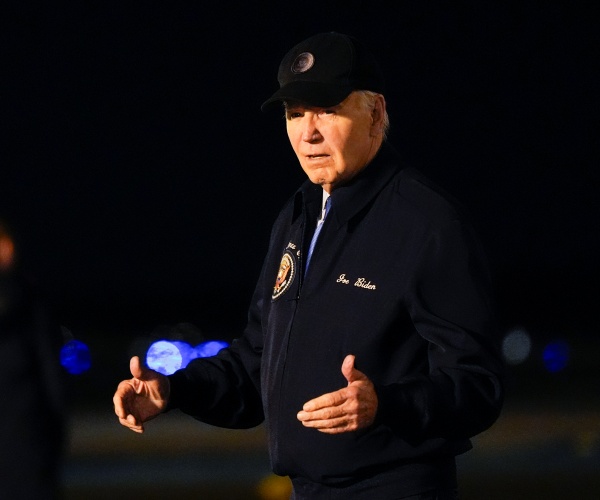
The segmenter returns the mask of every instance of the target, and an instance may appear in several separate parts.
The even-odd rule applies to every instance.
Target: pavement
[[[221,429],[204,424],[175,410],[148,423],[145,434],[136,434],[120,426],[110,408],[80,410],[71,419],[66,463],[63,472],[65,500],[120,498],[169,499],[283,500],[289,498],[289,481],[271,475],[265,444],[266,438],[263,426],[247,430]],[[600,410],[538,410],[507,409],[494,426],[474,439],[474,449],[458,458],[459,481],[462,500],[479,500],[559,499],[600,500]]]

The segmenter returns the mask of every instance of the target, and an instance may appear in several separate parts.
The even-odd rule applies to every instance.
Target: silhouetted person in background
[[[49,312],[29,281],[22,272],[14,239],[6,224],[0,221],[0,498],[11,500],[39,500],[60,498],[60,473],[62,461],[64,436],[63,375],[59,357],[62,340],[60,326],[52,321]]]

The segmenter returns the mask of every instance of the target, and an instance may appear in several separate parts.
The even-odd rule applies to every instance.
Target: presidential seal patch
[[[277,275],[272,297],[274,299],[278,298],[287,291],[293,282],[296,274],[296,264],[293,255],[287,250],[282,257]]]
[[[298,74],[303,73],[311,69],[314,64],[315,59],[312,53],[308,52],[303,52],[297,56],[292,65],[291,69],[292,73]]]

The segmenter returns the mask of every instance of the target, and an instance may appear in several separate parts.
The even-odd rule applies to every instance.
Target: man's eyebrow
[[[285,105],[285,110],[287,111],[300,109],[312,111],[327,110],[337,110],[343,107],[341,103],[329,106],[314,106],[301,103],[291,103]]]

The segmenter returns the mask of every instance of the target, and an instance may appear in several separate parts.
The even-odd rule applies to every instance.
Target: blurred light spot
[[[228,346],[228,343],[224,341],[218,341],[214,340],[210,341],[204,342],[198,345],[195,350],[198,357],[202,358],[209,357],[216,355],[222,349]]]
[[[287,500],[290,498],[292,491],[292,487],[291,482],[288,477],[272,475],[264,478],[258,483],[257,488],[258,497],[262,500]]]
[[[524,362],[529,356],[531,352],[532,344],[531,338],[528,332],[522,328],[515,328],[507,333],[502,342],[502,353],[506,362],[510,364],[519,364]]]
[[[567,366],[569,359],[570,351],[568,343],[564,341],[555,341],[548,344],[543,351],[543,358],[544,364],[547,370],[553,373],[561,371]]]
[[[185,358],[187,353],[189,359],[188,349],[185,348],[182,342],[175,342],[164,340],[160,340],[151,344],[146,355],[146,363],[148,367],[165,375],[169,375],[186,366]],[[192,347],[188,345],[190,351]]]
[[[203,357],[208,357],[216,355],[222,348],[227,347],[228,343],[221,341],[208,341],[200,344],[194,348],[189,343],[180,341],[160,340],[151,344],[146,353],[146,365],[150,368],[165,375],[169,375],[180,369],[185,368],[192,359]]]
[[[77,375],[85,372],[91,368],[91,356],[88,346],[83,342],[76,340],[71,340],[62,347],[60,353],[60,364],[71,374]]]

